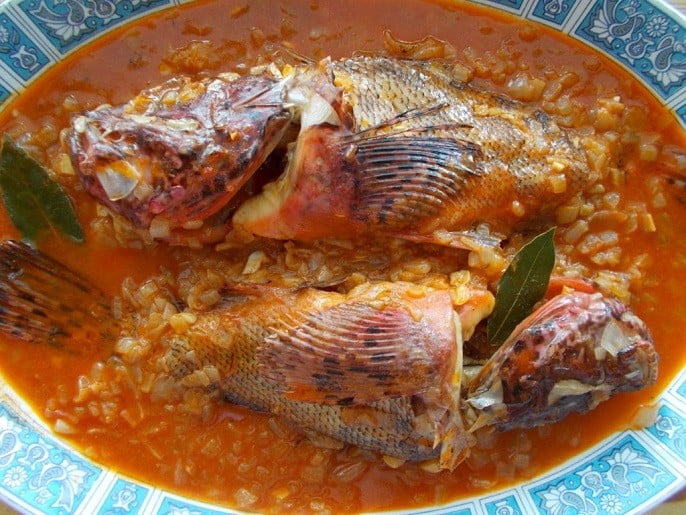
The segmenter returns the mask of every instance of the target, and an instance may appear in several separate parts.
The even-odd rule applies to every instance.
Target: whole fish
[[[379,57],[355,57],[284,68],[284,75],[273,65],[270,71],[238,78],[195,81],[181,78],[144,92],[124,106],[100,108],[75,118],[67,142],[74,167],[87,188],[97,199],[138,226],[148,226],[156,216],[176,226],[191,225],[217,211],[230,201],[278,143],[293,143],[285,172],[256,196],[244,202],[232,218],[237,230],[272,238],[307,240],[381,234],[446,244],[446,232],[468,233],[475,224],[488,221],[496,230],[506,230],[522,219],[532,218],[560,204],[598,179],[598,174],[590,168],[578,134],[561,128],[544,112],[456,80],[449,66],[437,61],[413,61]],[[285,128],[291,121],[300,123],[300,131],[294,143]]]
[[[274,238],[308,240],[320,238],[381,234],[420,239],[442,231],[465,231],[478,222],[492,222],[496,227],[511,226],[518,220],[513,211],[514,201],[520,216],[532,217],[562,202],[599,178],[590,170],[586,156],[575,134],[560,128],[546,113],[498,95],[480,90],[456,80],[448,67],[438,62],[402,60],[378,57],[355,57],[337,61],[325,60],[308,70],[297,70],[280,85],[285,103],[294,106],[294,116],[301,118],[301,129],[284,175],[265,187],[263,193],[245,202],[234,215],[233,224],[255,234]]]
[[[259,411],[278,415],[309,435],[326,437],[403,460],[433,462],[437,469],[454,469],[468,454],[475,441],[472,431],[487,425],[504,430],[554,422],[574,411],[584,412],[618,392],[637,390],[655,382],[658,360],[647,328],[625,305],[597,294],[574,292],[548,301],[516,329],[512,337],[488,360],[479,374],[463,389],[462,322],[475,325],[474,312],[483,304],[492,307],[493,297],[479,292],[456,312],[448,290],[399,282],[363,283],[345,294],[311,288],[285,289],[253,284],[226,284],[223,302],[208,311],[193,314],[194,322],[180,334],[167,328],[144,357],[146,371],[155,371],[158,380],[177,388],[219,392],[225,400]],[[79,313],[84,312],[94,292],[58,263],[20,244],[4,241],[0,253],[17,265],[0,274],[0,330],[34,342],[50,334],[67,348],[80,346],[66,325],[78,326],[86,320],[68,321],[57,302],[45,303],[52,297],[85,295]],[[136,333],[136,315],[120,322],[124,338]]]
[[[115,107],[103,106],[75,117],[65,142],[74,168],[85,188],[99,201],[138,227],[148,227],[156,217],[170,228],[200,225],[202,221],[223,208],[250,178],[281,139],[290,120],[290,114],[281,106],[279,93],[274,90],[276,106],[253,106],[248,110],[239,106],[259,92],[269,102],[269,93],[278,81],[268,74],[244,76],[226,74],[217,78],[194,81],[186,77],[175,78],[159,86],[143,91],[127,103]]]

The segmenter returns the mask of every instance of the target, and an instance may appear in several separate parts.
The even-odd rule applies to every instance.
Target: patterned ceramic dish
[[[656,424],[642,431],[623,431],[561,466],[525,484],[479,498],[463,500],[449,506],[427,510],[420,513],[484,513],[504,515],[535,512],[558,514],[613,514],[644,511],[686,485],[686,371],[663,392]],[[140,484],[92,463],[58,441],[4,385],[0,384],[0,497],[21,511],[32,513],[136,513],[185,514],[228,513],[232,512],[185,499],[150,486]],[[478,2],[554,28],[584,42],[624,66],[679,118],[681,125],[686,128],[686,18],[660,1],[636,0],[477,0]],[[187,0],[4,0],[0,0],[0,106],[8,102],[60,59],[118,25],[159,10],[170,9]]]

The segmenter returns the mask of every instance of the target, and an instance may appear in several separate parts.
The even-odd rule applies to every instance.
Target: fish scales
[[[480,163],[484,174],[473,179],[458,198],[453,198],[441,215],[445,219],[434,218],[421,225],[420,232],[453,227],[488,216],[488,210],[509,209],[509,200],[517,199],[524,204],[556,199],[558,195],[552,192],[548,179],[551,160],[570,165],[566,173],[570,191],[579,191],[587,182],[590,176],[585,156],[544,112],[531,110],[507,98],[482,91],[455,80],[448,69],[437,63],[432,63],[379,58],[359,58],[332,62],[334,81],[342,83],[344,96],[353,109],[356,130],[380,125],[404,112],[436,105],[447,106],[436,112],[405,122],[402,128],[426,128],[455,124],[455,129],[424,132],[475,142],[483,153]],[[417,134],[418,141],[424,135]]]
[[[180,227],[202,227],[206,219],[208,231],[188,240],[210,243],[225,233],[213,226],[223,225],[232,205],[249,194],[243,188],[277,146],[293,143],[294,132],[285,130],[293,122],[301,125],[283,175],[240,205],[231,221],[238,232],[282,239],[308,240],[383,234],[443,244],[440,238],[430,239],[438,231],[467,231],[481,223],[489,223],[495,231],[506,233],[521,220],[543,215],[598,179],[598,172],[589,168],[580,134],[562,129],[545,112],[456,80],[447,64],[435,61],[413,61],[379,57],[356,57],[333,61],[329,59],[295,68],[284,78],[274,65],[268,71],[240,77],[228,76],[197,81],[182,77],[142,92],[124,106],[105,106],[76,117],[65,143],[75,169],[86,189],[98,200],[139,227],[154,226],[157,237],[181,244],[185,241]]]
[[[280,180],[265,187],[264,194],[244,202],[234,217],[234,223],[260,235],[279,238],[308,239],[390,233],[400,237],[432,234],[436,230],[465,230],[478,223],[490,222],[498,229],[505,229],[516,221],[511,205],[516,199],[530,218],[552,208],[597,180],[597,174],[590,170],[584,150],[578,146],[580,138],[561,128],[544,112],[457,81],[446,66],[437,62],[408,61],[376,57],[361,57],[329,62],[326,72],[340,95],[340,125],[333,127],[328,123],[302,129],[287,170]]]
[[[210,312],[198,316],[198,321],[182,336],[174,336],[167,343],[168,348],[163,357],[165,367],[179,384],[194,384],[194,374],[206,367],[215,367],[222,379],[215,386],[226,400],[259,411],[278,415],[302,429],[402,459],[415,461],[436,458],[454,442],[437,439],[438,427],[446,416],[463,431],[456,398],[444,392],[427,391],[428,374],[413,383],[401,370],[418,366],[427,358],[431,365],[428,370],[444,378],[437,383],[451,386],[456,353],[460,350],[452,324],[429,331],[437,341],[419,342],[407,356],[393,349],[394,345],[412,337],[412,332],[426,322],[409,322],[404,332],[380,329],[376,339],[387,341],[386,351],[396,353],[384,369],[390,383],[379,380],[378,394],[358,401],[344,393],[347,387],[337,387],[336,376],[329,382],[316,379],[328,371],[339,376],[364,367],[355,360],[356,366],[342,364],[338,370],[321,368],[321,361],[332,360],[329,354],[341,352],[340,361],[345,362],[355,350],[353,346],[360,337],[355,333],[375,326],[365,326],[365,319],[353,319],[336,330],[320,335],[323,344],[340,339],[346,346],[336,347],[323,358],[315,353],[289,353],[283,349],[264,349],[265,345],[274,344],[275,333],[292,332],[302,325],[313,324],[313,314],[337,308],[343,313],[355,301],[370,301],[366,291],[345,295],[308,289],[295,293],[272,288],[255,288],[253,292]],[[412,303],[403,293],[410,285],[387,285],[373,289],[374,296],[387,295],[410,308]],[[444,317],[454,317],[447,292],[431,294],[435,310],[444,310]],[[454,439],[463,443],[449,469],[466,456],[472,438],[464,432]],[[352,379],[352,387],[365,391],[365,376],[376,375],[371,367]],[[417,413],[418,404],[429,414],[435,413],[433,426]],[[288,376],[298,366],[305,367],[306,375],[302,377]],[[292,393],[283,385],[296,384]],[[394,386],[391,374],[400,374]],[[396,306],[394,301],[389,301],[389,306]]]

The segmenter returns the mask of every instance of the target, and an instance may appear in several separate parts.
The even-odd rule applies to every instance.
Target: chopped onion
[[[406,41],[395,38],[392,34],[390,30],[385,30],[383,33],[385,47],[392,55],[404,58],[422,60],[440,58],[450,58],[455,56],[456,52],[453,46],[446,42],[432,36],[428,36],[420,40],[414,41]]]
[[[54,425],[55,432],[63,434],[75,434],[78,432],[77,429],[67,422],[62,419],[57,419]]]
[[[87,122],[87,118],[83,116],[79,116],[74,119],[73,124],[74,129],[77,133],[81,133],[81,134],[86,132]]]
[[[392,456],[384,455],[383,458],[382,458],[386,465],[393,469],[397,469],[398,468],[404,464],[406,460]]]
[[[309,127],[319,125],[323,123],[329,123],[333,125],[340,125],[340,119],[330,103],[320,95],[312,91],[301,88],[296,88],[288,93],[287,100],[301,107],[301,132]]]
[[[651,405],[643,405],[639,407],[631,421],[631,428],[639,430],[652,426],[656,422],[659,409],[659,404],[653,404]]]
[[[160,217],[157,217],[152,220],[149,228],[150,236],[155,239],[167,239],[170,235],[170,224],[168,219]]]
[[[119,200],[127,196],[134,190],[140,179],[138,171],[131,165],[125,161],[119,161],[98,170],[96,175],[105,192],[110,200],[114,201]]]
[[[580,381],[572,379],[566,379],[560,381],[555,384],[549,393],[548,396],[547,402],[549,406],[558,402],[562,397],[583,395],[595,389],[594,385],[588,385],[580,382]]]
[[[499,380],[495,380],[489,389],[469,398],[467,402],[477,409],[482,410],[486,408],[503,402],[503,395],[502,382]]]
[[[263,263],[268,259],[266,255],[263,251],[259,250],[251,253],[248,257],[245,264],[242,274],[247,275],[257,272],[261,267]]]
[[[615,320],[610,320],[603,330],[600,341],[600,346],[606,350],[611,356],[616,357],[620,351],[631,344],[631,340],[625,335]]]

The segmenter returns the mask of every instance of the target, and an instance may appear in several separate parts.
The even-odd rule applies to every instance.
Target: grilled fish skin
[[[303,126],[283,177],[266,186],[263,193],[245,202],[234,215],[233,224],[255,234],[272,238],[309,240],[327,237],[347,237],[380,233],[411,237],[429,235],[439,230],[461,231],[478,222],[490,222],[498,228],[511,226],[515,220],[510,207],[515,199],[530,218],[560,203],[599,179],[589,168],[584,151],[578,147],[573,134],[561,128],[543,112],[456,81],[445,66],[437,62],[406,61],[379,57],[359,57],[319,63],[323,73],[338,91],[337,101],[331,103],[340,121]],[[305,81],[296,74],[292,86],[283,86],[287,97],[289,87],[303,89]],[[295,109],[309,110],[309,104]]]
[[[463,333],[492,309],[493,297],[486,291],[476,291],[456,313],[448,291],[402,282],[363,283],[345,294],[310,288],[286,289],[254,284],[226,284],[223,302],[209,311],[193,313],[194,323],[180,335],[168,328],[135,359],[137,365],[166,385],[163,389],[170,398],[191,389],[218,394],[227,401],[280,416],[308,434],[320,435],[408,461],[434,460],[438,469],[453,470],[469,453],[475,442],[473,431],[488,425],[503,431],[553,423],[573,412],[586,412],[617,393],[637,390],[656,382],[658,358],[646,325],[622,303],[597,293],[574,292],[553,297],[523,322],[473,377],[467,380],[462,358]],[[36,251],[16,242],[1,242],[0,252],[12,265],[0,268],[0,332],[35,343],[57,341],[66,349],[80,349],[86,338],[92,347],[103,340],[111,350],[112,329],[121,328],[121,337],[129,339],[143,323],[136,313],[116,322],[103,306],[102,295],[88,285],[86,280]],[[79,309],[68,311],[58,299],[70,299]],[[102,350],[93,359],[102,359]]]
[[[75,117],[65,142],[73,167],[84,186],[97,200],[139,227],[148,227],[156,216],[163,219],[172,229],[191,221],[202,221],[224,207],[262,163],[281,139],[290,121],[290,115],[279,103],[242,109],[241,102],[261,92],[267,103],[277,79],[266,73],[242,77],[229,75],[194,81],[187,77],[175,78],[159,86],[143,91],[126,104],[114,107],[104,106]]]

